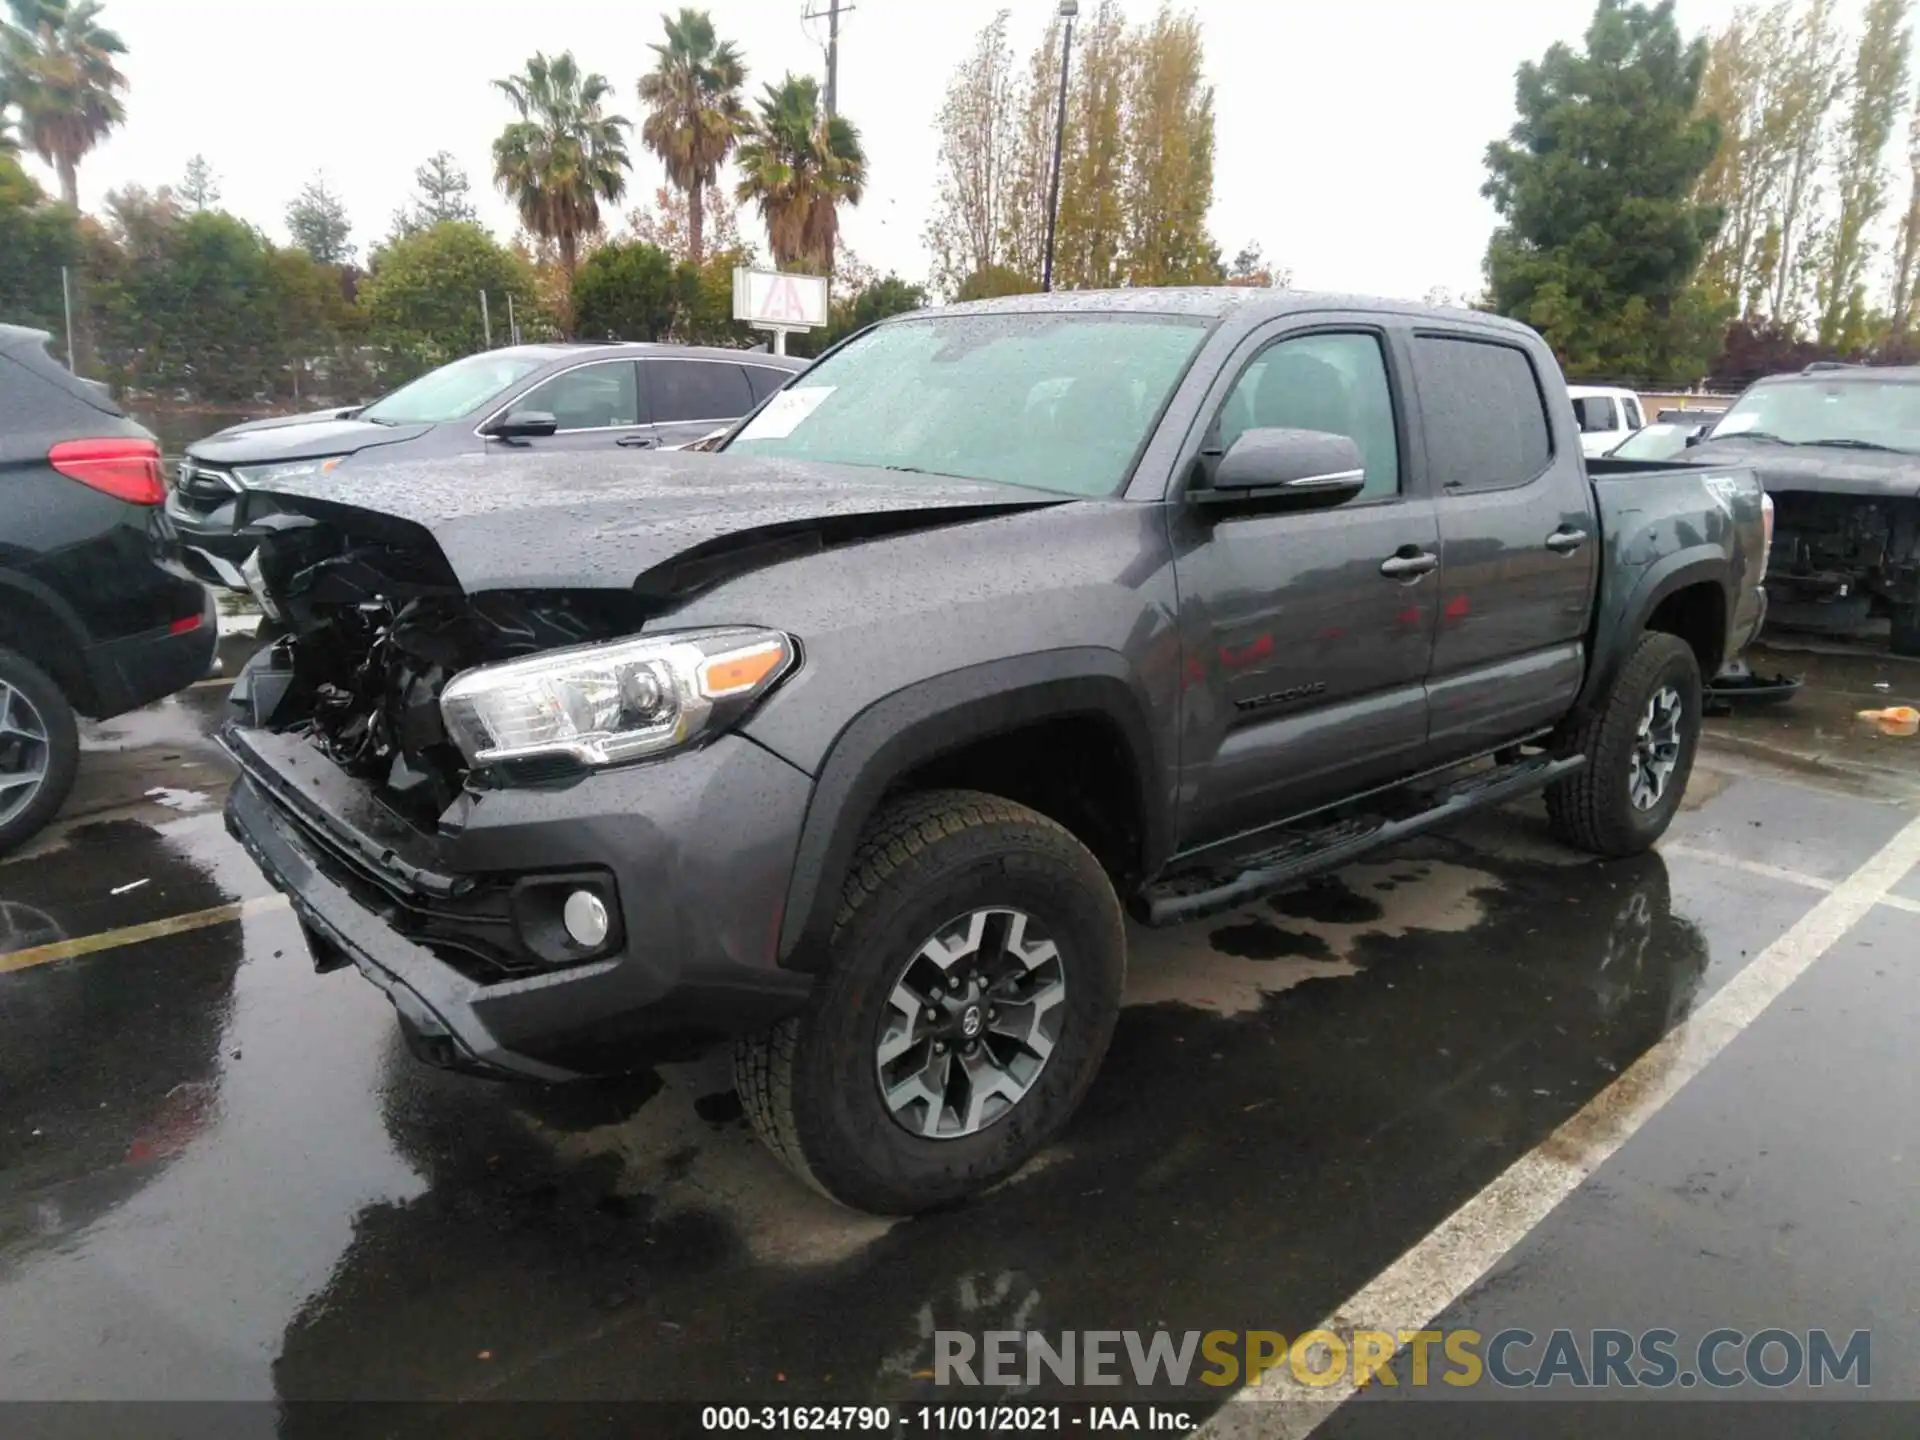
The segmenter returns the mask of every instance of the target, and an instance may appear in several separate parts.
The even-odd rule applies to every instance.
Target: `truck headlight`
[[[458,674],[444,689],[439,702],[447,733],[472,766],[549,756],[565,756],[594,767],[668,751],[735,722],[794,666],[797,652],[791,637],[774,630],[736,628],[677,632],[554,651],[514,661],[477,667]]]
[[[341,455],[273,464],[234,467],[233,474],[247,487],[270,485],[277,482],[316,478],[328,474],[348,457]]]

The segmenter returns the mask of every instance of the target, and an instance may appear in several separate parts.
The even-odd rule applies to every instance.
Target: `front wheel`
[[[962,1198],[1009,1176],[1062,1128],[1086,1094],[1112,1036],[1124,975],[1124,929],[1115,891],[1094,857],[1065,829],[1028,808],[976,791],[939,791],[912,796],[885,809],[868,828],[847,877],[825,969],[803,1013],[735,1047],[736,1082],[759,1137],[801,1177],[841,1204],[876,1213],[913,1213]]]
[[[1698,662],[1691,648],[1676,636],[1658,632],[1644,634],[1619,672],[1605,700],[1568,736],[1567,753],[1585,753],[1588,764],[1573,776],[1550,787],[1545,795],[1550,823],[1557,838],[1577,848],[1602,856],[1623,856],[1648,850],[1668,828],[1685,792],[1697,748],[1702,720],[1702,686]]]

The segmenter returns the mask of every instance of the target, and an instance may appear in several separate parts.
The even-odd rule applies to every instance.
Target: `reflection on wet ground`
[[[1067,1136],[995,1193],[948,1213],[892,1222],[845,1213],[790,1180],[751,1138],[721,1065],[566,1090],[503,1086],[430,1072],[406,1056],[381,997],[350,974],[315,977],[290,914],[269,903],[201,929],[0,975],[0,1398],[896,1400],[937,1398],[928,1378],[935,1329],[1301,1329],[1328,1312],[1601,1090],[1906,822],[1906,808],[1727,762],[1709,764],[1664,854],[1597,864],[1552,847],[1535,806],[1508,811],[1199,927],[1135,934],[1126,1008],[1102,1076]],[[193,693],[97,743],[112,804],[68,822],[46,846],[0,866],[0,952],[263,897],[262,884],[219,827],[224,771]],[[382,1412],[290,1409],[278,1418],[282,1434],[349,1435],[391,1428]],[[212,771],[191,785],[169,776],[184,758]],[[154,790],[205,793],[208,805],[174,805]],[[1920,919],[1903,911],[1887,920],[1911,941]]]

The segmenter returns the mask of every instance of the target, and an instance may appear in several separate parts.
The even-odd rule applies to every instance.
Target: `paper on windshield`
[[[781,438],[789,436],[837,387],[816,385],[791,388],[778,392],[741,432],[736,441]]]

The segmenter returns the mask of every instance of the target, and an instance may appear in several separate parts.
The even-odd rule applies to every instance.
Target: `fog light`
[[[568,936],[578,945],[585,949],[596,949],[605,942],[610,930],[610,917],[606,906],[599,896],[589,890],[581,889],[572,892],[564,903],[562,918]]]

